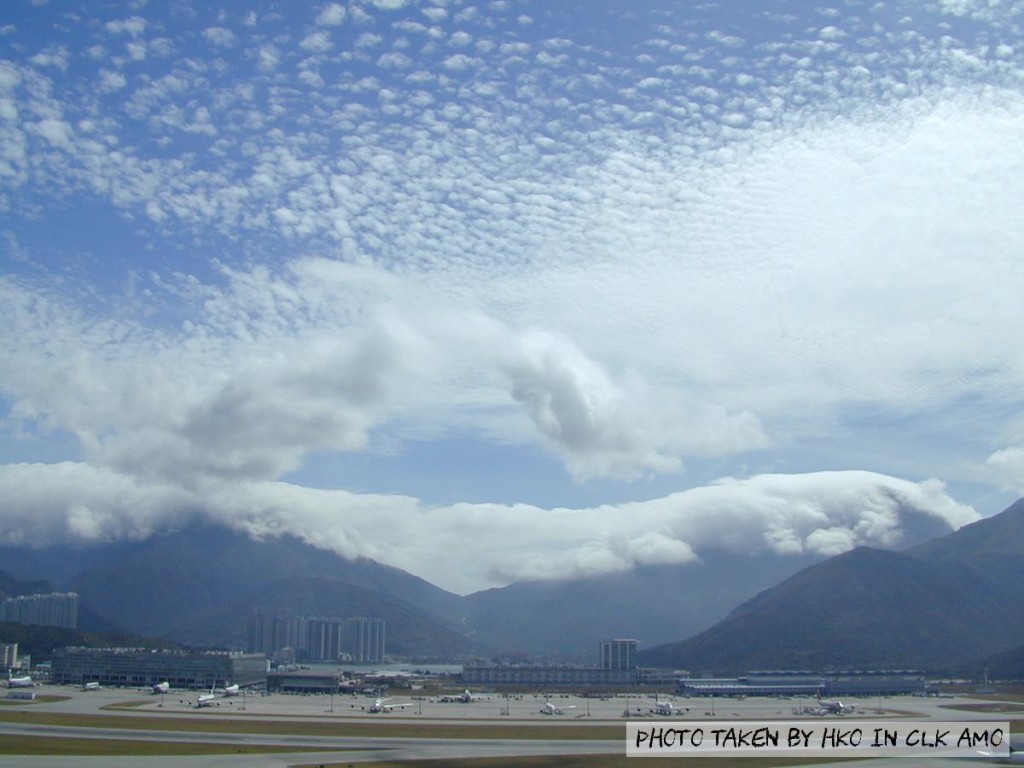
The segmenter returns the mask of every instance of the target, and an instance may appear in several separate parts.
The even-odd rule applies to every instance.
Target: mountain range
[[[766,557],[710,552],[698,565],[641,567],[627,573],[590,578],[518,583],[465,596],[449,593],[409,573],[366,559],[348,560],[285,535],[257,540],[224,528],[205,525],[132,543],[121,542],[87,549],[0,548],[0,560],[9,571],[79,593],[83,628],[110,631],[121,630],[197,646],[244,647],[247,619],[254,610],[285,611],[298,615],[339,616],[367,615],[386,619],[389,653],[422,657],[515,656],[545,657],[561,661],[595,662],[599,641],[613,637],[632,636],[649,645],[689,635],[711,625],[738,602],[757,593],[763,584],[789,575],[812,561],[805,558]]]
[[[1024,634],[1024,500],[1020,500],[1000,514],[966,526],[950,534],[900,552],[861,547],[809,567],[736,607],[724,620],[689,639],[644,650],[641,663],[723,673],[770,667],[802,669],[843,668],[919,669],[980,672],[993,656],[1009,664]]]
[[[707,552],[700,563],[677,566],[646,566],[629,572],[586,579],[518,583],[465,596],[450,593],[404,571],[366,559],[347,560],[287,536],[256,539],[216,526],[195,527],[137,542],[120,542],[86,549],[0,547],[0,595],[57,589],[77,591],[80,599],[80,625],[85,629],[128,632],[201,647],[244,648],[247,619],[257,609],[313,615],[382,617],[387,621],[388,653],[417,658],[529,657],[595,663],[597,642],[617,636],[639,639],[642,664],[723,673],[762,668],[898,668],[957,669],[996,660],[1012,668],[1024,631],[1024,504],[1022,500],[1002,513],[900,552],[861,547],[829,559]]]

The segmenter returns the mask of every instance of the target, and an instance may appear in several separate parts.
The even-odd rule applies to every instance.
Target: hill
[[[290,537],[251,539],[247,535],[214,526],[203,526],[134,543],[120,543],[83,552],[66,549],[34,551],[11,549],[0,552],[0,557],[22,570],[57,565],[67,580],[61,587],[77,591],[82,609],[131,632],[206,647],[244,648],[247,618],[254,609],[337,616],[367,615],[386,619],[389,652],[444,656],[480,652],[482,648],[456,631],[461,599],[401,570],[367,560],[350,561]],[[76,572],[68,565],[81,555],[82,570]]]
[[[68,646],[93,647],[128,647],[154,649],[174,647],[174,645],[164,640],[148,638],[133,634],[116,632],[110,633],[92,632],[84,630],[0,622],[0,642],[9,643],[17,643],[19,656],[30,655],[34,664],[51,660],[53,649]]]
[[[0,600],[13,597],[36,594],[43,594],[55,591],[49,582],[44,580],[23,581],[16,578],[4,570],[0,570]]]
[[[215,526],[203,526],[138,542],[122,542],[86,549],[0,549],[0,561],[20,574],[43,576],[79,593],[82,628],[107,631],[120,629],[198,646],[244,647],[247,618],[254,609],[312,615],[371,615],[387,620],[389,653],[447,657],[522,653],[594,663],[598,641],[613,637],[632,636],[649,645],[705,629],[735,605],[811,561],[804,559],[709,552],[701,563],[682,566],[641,567],[633,571],[588,579],[519,583],[462,597],[440,589],[409,573],[368,560],[350,561],[290,537],[255,539]]]
[[[986,670],[991,680],[1009,680],[1020,681],[1024,680],[1024,645],[1018,645],[1012,648],[1005,650],[969,665],[963,674],[977,676],[979,670]]]
[[[443,590],[409,573],[365,559],[351,561],[288,536],[259,539],[210,524],[138,541],[87,548],[0,548],[0,560],[11,574],[3,585],[29,578],[79,592],[82,629],[128,632],[203,647],[244,648],[247,619],[255,609],[325,616],[376,616],[386,619],[389,653],[439,658],[522,654],[594,663],[598,641],[628,636],[640,641],[642,664],[726,672],[768,667],[866,666],[955,668],[1019,644],[1024,604],[1015,587],[1024,581],[1024,502],[1003,513],[901,553],[862,548],[816,564],[811,557],[749,556],[725,552],[702,552],[702,562],[678,566],[648,566],[595,578],[519,583],[462,597]]]
[[[1024,575],[1024,503],[1018,502],[1002,513],[901,553],[860,548],[807,568],[739,606],[718,624],[684,641],[661,645],[641,653],[641,663],[723,673],[762,668],[923,668],[937,671],[957,669],[1018,645],[1024,632],[1024,590],[1019,589]]]
[[[639,566],[632,571],[582,579],[514,583],[506,587],[475,593],[465,597],[465,626],[472,636],[503,653],[549,654],[558,658],[595,663],[598,642],[618,637],[636,638],[641,646],[657,644],[700,631],[723,617],[731,607],[759,592],[765,584],[780,580],[812,562],[811,558],[752,556],[723,552],[707,552],[701,562],[677,566]]]

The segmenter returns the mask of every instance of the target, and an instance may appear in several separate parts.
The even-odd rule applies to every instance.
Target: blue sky
[[[1017,2],[465,2],[374,0],[316,4],[13,2],[0,19],[0,486],[0,541],[31,543],[138,538],[206,518],[261,535],[289,532],[349,556],[371,556],[463,593],[513,580],[620,571],[643,563],[696,562],[707,549],[833,554],[855,545],[899,546],[914,514],[957,525],[1001,510],[1024,489],[1021,220],[1024,197],[1024,4]]]

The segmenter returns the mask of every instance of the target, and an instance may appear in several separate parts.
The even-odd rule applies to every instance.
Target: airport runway
[[[5,703],[0,709],[0,736],[17,734],[55,738],[65,737],[226,744],[243,749],[271,745],[314,748],[315,752],[164,757],[34,757],[0,754],[0,768],[64,768],[71,765],[87,768],[128,768],[142,765],[157,768],[277,768],[298,764],[356,763],[389,760],[576,754],[625,754],[625,722],[644,718],[659,722],[792,720],[814,704],[810,699],[671,699],[678,712],[668,717],[656,716],[654,696],[638,695],[597,698],[537,693],[509,696],[499,695],[465,704],[397,694],[388,701],[410,705],[390,712],[370,713],[373,698],[340,696],[255,695],[219,701],[220,706],[195,709],[196,692],[172,692],[161,696],[122,688],[86,692],[70,687],[42,687],[36,694],[68,697],[57,702]],[[303,723],[338,724],[340,733],[344,724],[478,725],[512,729],[571,725],[579,728],[579,739],[525,739],[511,738],[410,738],[308,735],[301,733]],[[960,710],[964,704],[976,704],[978,700],[895,697],[849,700],[855,711],[835,720],[900,718],[929,719],[951,721],[1006,720],[1024,716],[1024,704],[1009,705],[1006,712]],[[139,719],[169,717],[182,722],[181,729],[170,731],[156,728],[56,726],[13,721],[8,713],[18,712],[130,718],[132,725],[141,725]],[[266,721],[294,723],[296,732],[283,735],[229,732],[208,733],[189,730],[189,724],[208,720],[258,723]],[[587,739],[587,731],[594,726],[623,726],[620,739]],[[915,765],[920,761],[886,758],[886,766]],[[561,711],[561,715],[544,715],[548,702]],[[920,764],[935,768],[945,760],[931,758]],[[137,706],[110,710],[112,705],[131,701]],[[113,720],[105,725],[124,725],[126,721]]]

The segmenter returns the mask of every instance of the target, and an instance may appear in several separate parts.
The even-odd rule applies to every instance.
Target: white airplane
[[[401,702],[389,703],[387,699],[378,697],[373,704],[369,707],[368,711],[372,713],[385,713],[397,708],[402,708],[412,706],[414,702]]]
[[[93,691],[102,689],[99,682],[87,682],[82,685],[82,691]]]
[[[549,701],[546,701],[544,706],[540,711],[541,714],[550,715],[563,715],[565,709],[571,709],[575,708],[575,705],[571,705],[563,708],[558,707]]]
[[[475,701],[489,700],[490,696],[475,694],[471,693],[467,688],[461,694],[440,696],[438,700],[444,702],[471,703]]]
[[[30,675],[15,678],[9,675],[7,679],[7,684],[8,688],[24,688],[35,687],[36,684]]]
[[[200,694],[197,699],[195,704],[196,708],[201,708],[217,704],[217,695],[211,692],[209,693]]]
[[[669,716],[676,714],[682,714],[689,711],[688,708],[684,708],[676,707],[672,701],[661,701],[656,694],[655,708],[650,711],[653,713],[658,715]]]
[[[152,694],[167,694],[170,690],[170,686],[169,682],[165,681],[153,685],[151,688]]]
[[[818,705],[826,712],[836,714],[841,714],[849,709],[840,700],[825,700],[818,697]]]
[[[239,684],[233,684],[227,686],[218,693],[226,697],[232,697],[240,695],[241,692]]]
[[[211,684],[211,688],[208,693],[199,694],[196,700],[195,708],[201,708],[215,705],[219,706],[219,702],[217,701],[221,696],[216,693],[214,688]]]

